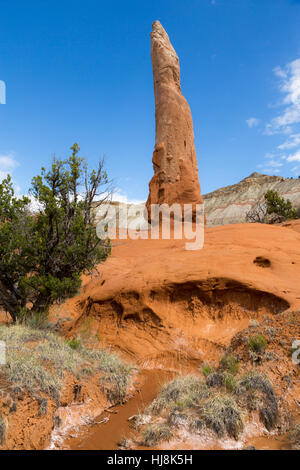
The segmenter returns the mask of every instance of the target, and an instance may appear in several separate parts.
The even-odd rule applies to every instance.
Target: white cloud
[[[268,159],[268,161],[263,164],[256,165],[258,166],[256,167],[267,173],[273,172],[278,173],[280,168],[283,166],[283,163],[277,160],[275,160],[273,155],[268,154],[264,157]]]
[[[272,174],[270,175],[278,174],[280,170],[277,168],[272,168],[266,167],[268,168],[263,168],[262,169],[263,165],[258,165],[258,169],[259,167],[263,173],[266,174]]]
[[[267,153],[264,158],[268,159],[272,159],[276,156],[272,153]]]
[[[300,122],[300,59],[296,59],[285,66],[284,69],[277,67],[273,70],[275,74],[280,80],[279,89],[284,96],[281,103],[284,108],[282,112],[267,124],[265,132],[268,135],[279,133],[285,133],[287,134],[292,132],[292,126]]]
[[[0,167],[3,168],[11,169],[15,168],[18,164],[16,160],[14,158],[12,154],[0,154]]]
[[[18,162],[15,159],[12,153],[7,153],[9,154],[0,154],[0,181],[1,181],[18,166]]]
[[[252,117],[248,119],[247,118],[246,122],[250,129],[251,128],[258,126],[260,122],[260,119],[253,117]]]
[[[300,168],[300,166],[296,165],[298,166],[293,167],[291,171],[294,173],[297,173],[298,175]]]
[[[293,148],[299,146],[300,146],[300,133],[296,134],[294,134],[290,135],[289,139],[287,140],[282,144],[277,147],[281,150]]]
[[[144,204],[145,202],[144,200],[132,199],[128,198],[127,194],[124,193],[121,189],[117,188],[114,192],[112,196],[112,200],[115,201],[130,204]]]
[[[30,195],[26,195],[26,196],[30,201],[28,207],[31,212],[35,213],[39,212],[43,210],[43,206],[34,196]],[[17,196],[21,198],[24,195],[21,195]]]
[[[257,164],[257,168],[261,170],[263,173],[268,174],[278,174],[283,164],[282,159],[283,161],[283,156],[279,156],[274,153],[268,153],[266,154],[265,154],[264,158],[266,161],[258,165]]]
[[[274,74],[280,78],[285,79],[287,76],[286,70],[285,72],[280,66],[278,66],[273,69]]]
[[[271,160],[267,162],[269,168],[279,168],[283,166],[283,163],[279,162],[275,160]]]
[[[281,108],[277,115],[266,124],[264,134],[272,136],[278,134],[283,134],[287,135],[284,141],[280,144],[272,151],[264,156],[268,161],[262,164],[260,168],[264,168],[266,172],[279,173],[281,166],[294,162],[300,162],[300,58],[289,62],[285,67],[274,67],[273,72],[278,79],[278,87],[281,97],[281,101],[276,106]],[[288,170],[293,172],[298,170],[298,166]],[[293,149],[293,153],[285,153]],[[282,151],[285,151],[284,155]]]
[[[300,149],[296,151],[297,152],[293,154],[288,156],[286,159],[288,162],[300,162]]]

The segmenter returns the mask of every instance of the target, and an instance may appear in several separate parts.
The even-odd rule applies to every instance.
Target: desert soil
[[[299,418],[299,368],[291,362],[291,341],[300,337],[299,313],[300,305],[300,223],[296,221],[282,226],[274,226],[258,224],[243,224],[215,227],[206,230],[204,249],[197,251],[185,251],[185,240],[120,240],[115,242],[112,255],[92,278],[85,278],[80,295],[53,309],[52,321],[60,321],[61,331],[68,337],[91,335],[98,338],[104,347],[109,347],[142,370],[163,370],[181,374],[188,369],[198,373],[202,363],[209,362],[215,365],[229,348],[241,357],[245,370],[253,366],[246,347],[240,345],[236,338],[256,332],[264,333],[268,341],[267,352],[276,358],[257,365],[258,369],[267,372],[279,396],[284,394],[285,412]],[[72,448],[116,448],[117,442],[129,427],[127,420],[141,405],[139,393],[106,422],[92,427],[89,436],[64,442]],[[286,445],[284,438],[271,437],[261,430],[260,435],[249,438],[249,445],[254,442],[258,447],[277,448]],[[154,386],[148,389],[143,399],[145,403],[151,401],[150,396],[157,392],[157,382],[152,380]],[[257,329],[251,329],[249,325],[254,318],[258,323]],[[284,435],[285,427],[282,423],[277,433]],[[141,381],[146,377],[142,372]]]

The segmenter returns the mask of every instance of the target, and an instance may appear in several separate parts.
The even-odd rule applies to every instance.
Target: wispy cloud
[[[268,167],[271,168],[279,168],[283,166],[283,163],[275,160],[269,160],[267,163]]]
[[[265,155],[263,163],[257,166],[267,173],[279,173],[279,171],[286,170],[293,172],[298,171],[299,166],[292,168],[288,165],[293,162],[300,162],[300,58],[290,62],[284,66],[277,66],[272,70],[278,81],[278,89],[280,98],[276,106],[277,110],[277,114],[265,124],[264,134],[269,136],[280,135],[285,135],[283,142],[275,147],[275,148]],[[254,127],[251,118],[246,122],[250,127]]]
[[[252,117],[248,119],[247,118],[246,122],[249,128],[252,128],[258,126],[260,122],[260,119],[253,117]]]
[[[297,59],[287,64],[284,68],[279,67],[275,67],[273,71],[279,79],[279,90],[284,95],[281,101],[282,112],[275,117],[268,123],[267,122],[265,133],[268,135],[279,133],[291,134],[294,125],[300,123],[300,59]]]
[[[281,170],[284,165],[284,161],[286,157],[282,155],[276,155],[276,153],[266,153],[264,157],[264,162],[256,166],[261,171],[266,174],[278,174]]]
[[[300,146],[300,133],[296,134],[293,134],[289,136],[288,140],[287,140],[282,144],[278,146],[278,149],[281,150],[290,149],[295,147]]]
[[[264,158],[269,159],[273,159],[275,157],[274,153],[267,153],[264,157]]]
[[[280,169],[283,165],[282,161],[280,161],[274,158],[274,155],[270,154],[266,154],[265,157],[266,161],[262,164],[260,164],[256,167],[265,173],[269,173],[273,174],[275,173],[279,173]]]
[[[300,162],[300,149],[299,149],[293,154],[289,155],[286,159],[287,162]]]
[[[112,195],[112,200],[115,201],[116,201],[129,204],[142,204],[146,202],[144,200],[132,199],[121,189],[116,187]]]
[[[15,159],[13,153],[9,153],[5,154],[0,154],[0,181],[1,181],[18,166],[18,162]]]
[[[269,167],[265,167],[262,165],[258,165],[257,168],[264,174],[270,174],[272,175],[277,174],[281,171],[280,170],[279,168]]]

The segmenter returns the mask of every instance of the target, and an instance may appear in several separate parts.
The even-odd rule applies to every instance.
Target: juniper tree
[[[85,160],[78,155],[80,149],[76,142],[71,148],[71,156],[65,160],[54,159],[49,170],[42,168],[40,175],[33,178],[30,190],[30,194],[38,206],[38,210],[34,212],[29,210],[30,199],[26,197],[19,198],[15,197],[12,181],[9,175],[0,185],[0,306],[6,310],[15,322],[20,316],[47,311],[51,303],[75,294],[80,286],[82,273],[92,271],[98,263],[105,260],[110,252],[109,241],[99,239],[96,234],[95,223],[95,209],[105,201],[109,195],[107,174],[104,168],[104,158],[100,161],[97,169],[89,172]]]
[[[297,211],[293,207],[291,201],[287,199],[287,200],[279,196],[278,192],[273,190],[268,190],[264,196],[267,206],[267,214],[274,214],[280,217],[284,220],[289,219],[297,219]]]
[[[289,219],[295,219],[299,218],[299,209],[298,211],[293,208],[291,201],[280,196],[277,191],[273,190],[268,190],[264,195],[262,200],[258,201],[258,202],[246,215],[246,222],[267,223],[282,222]]]

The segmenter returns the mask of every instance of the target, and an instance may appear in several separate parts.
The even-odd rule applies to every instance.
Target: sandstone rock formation
[[[203,250],[185,251],[185,240],[127,240],[114,246],[110,257],[99,268],[101,274],[83,277],[83,286],[80,294],[52,310],[50,319],[53,324],[60,320],[61,329],[70,339],[84,334],[89,341],[101,339],[100,346],[113,348],[141,369],[149,369],[156,376],[158,369],[182,374],[186,371],[198,375],[204,364],[218,364],[227,351],[240,358],[240,370],[244,372],[253,369],[253,356],[249,352],[249,337],[256,334],[263,335],[267,342],[267,348],[262,360],[256,367],[270,378],[277,396],[285,398],[279,402],[281,416],[298,416],[300,391],[299,366],[292,362],[291,346],[299,331],[300,235],[300,221],[291,221],[289,227],[260,224],[239,224],[206,229],[206,242]],[[77,448],[98,449],[99,443],[105,441],[101,434],[91,434],[89,441],[82,439]],[[265,434],[265,428],[258,427],[256,432]],[[138,375],[138,386],[140,395],[141,379]],[[258,259],[265,259],[265,264],[257,263]],[[131,407],[129,417],[136,413]],[[122,410],[116,416],[125,416]],[[133,400],[135,404],[138,413],[141,409]],[[184,448],[184,442],[180,442],[180,449]],[[116,443],[116,432],[112,441]],[[108,428],[102,428],[106,434]]]
[[[166,32],[159,21],[154,21],[151,36],[151,55],[153,67],[155,102],[155,119],[156,125],[155,148],[153,155],[153,165],[155,173],[149,185],[149,194],[146,206],[149,214],[150,205],[166,203],[170,205],[174,203],[185,204],[191,203],[195,204],[202,202],[198,173],[197,158],[194,143],[193,125],[191,113],[188,103],[181,92],[179,60]]]
[[[234,185],[224,187],[210,193],[203,195],[205,209],[206,221],[207,226],[223,225],[246,222],[246,215],[263,197],[266,192],[271,189],[277,191],[281,197],[291,200],[295,208],[300,208],[300,179],[289,179],[278,176],[271,176],[262,174],[255,172],[250,175],[238,183]]]
[[[247,326],[251,318],[262,319],[264,314],[274,316],[286,309],[298,311],[300,307],[299,287],[300,277],[300,234],[292,228],[300,229],[300,221],[293,221],[292,226],[288,227],[260,224],[238,224],[229,226],[207,228],[206,243],[201,251],[185,251],[185,240],[130,240],[114,246],[112,254],[100,267],[101,276],[84,277],[81,295],[70,299],[60,307],[53,308],[53,314],[65,318],[67,313],[71,320],[63,325],[71,337],[79,332],[89,318],[91,331],[103,338],[102,346],[112,346],[130,356],[139,358],[141,362],[149,360],[153,362],[163,360],[160,354],[173,355],[180,345],[185,351],[184,357],[208,359],[207,355],[212,356],[220,350],[220,345],[228,345],[233,335]],[[263,267],[255,261],[259,256],[270,261],[268,267]],[[51,318],[52,323],[58,319]]]

